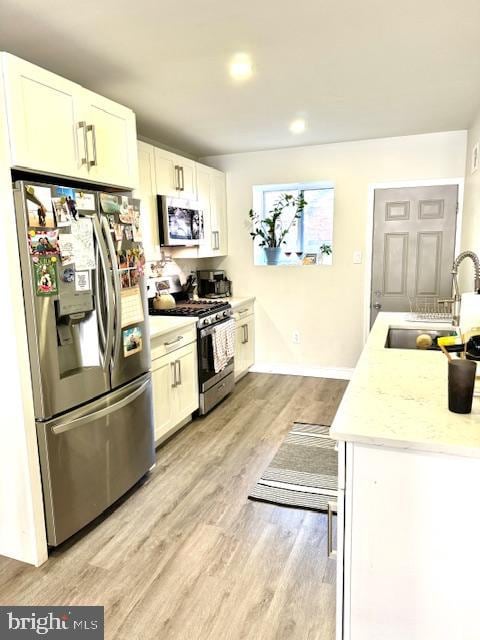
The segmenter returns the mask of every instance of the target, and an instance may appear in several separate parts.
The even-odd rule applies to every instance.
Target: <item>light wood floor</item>
[[[48,562],[38,569],[0,557],[0,604],[49,605],[97,604],[105,606],[106,638],[113,640],[283,640],[333,640],[335,624],[335,562],[326,558],[326,515],[246,500],[248,492],[270,461],[294,421],[331,423],[346,385],[343,381],[249,373],[236,387],[234,394],[205,418],[197,419],[157,451],[157,466],[146,482],[109,514],[52,553]]]

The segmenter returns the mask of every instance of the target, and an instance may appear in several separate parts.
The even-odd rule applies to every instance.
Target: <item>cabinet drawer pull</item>
[[[337,512],[337,502],[329,501],[327,504],[327,525],[328,529],[327,534],[327,554],[329,558],[336,558],[337,551],[333,549],[333,514]]]
[[[246,313],[250,310],[247,308],[246,308],[239,310],[239,312],[237,313],[242,314]]]
[[[183,336],[177,336],[175,339],[167,342],[163,342],[166,347],[171,346],[182,340],[183,340]]]

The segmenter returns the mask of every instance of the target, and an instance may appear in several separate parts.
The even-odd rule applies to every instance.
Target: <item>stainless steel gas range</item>
[[[182,292],[173,293],[176,300],[176,306],[169,309],[154,309],[151,302],[149,311],[150,315],[175,316],[185,316],[197,318],[197,344],[199,388],[199,411],[200,415],[206,414],[234,389],[234,357],[230,358],[224,368],[220,372],[215,372],[213,349],[213,338],[216,327],[230,320],[232,313],[231,305],[225,301],[201,300],[182,300]]]

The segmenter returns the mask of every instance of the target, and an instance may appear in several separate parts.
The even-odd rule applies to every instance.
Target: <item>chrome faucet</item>
[[[474,279],[474,289],[476,293],[480,293],[480,260],[476,253],[469,251],[461,252],[454,261],[451,273],[453,276],[453,300],[452,298],[453,305],[452,322],[453,326],[459,326],[460,317],[461,299],[458,283],[458,267],[465,258],[469,258],[473,261],[475,274]]]

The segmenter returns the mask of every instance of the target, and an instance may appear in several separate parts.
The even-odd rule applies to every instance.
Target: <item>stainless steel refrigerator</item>
[[[48,544],[58,545],[96,517],[134,485],[154,465],[154,448],[147,304],[143,278],[144,260],[139,219],[139,203],[126,195],[101,193],[66,186],[23,181],[15,183],[14,190],[34,404],[43,489]]]

